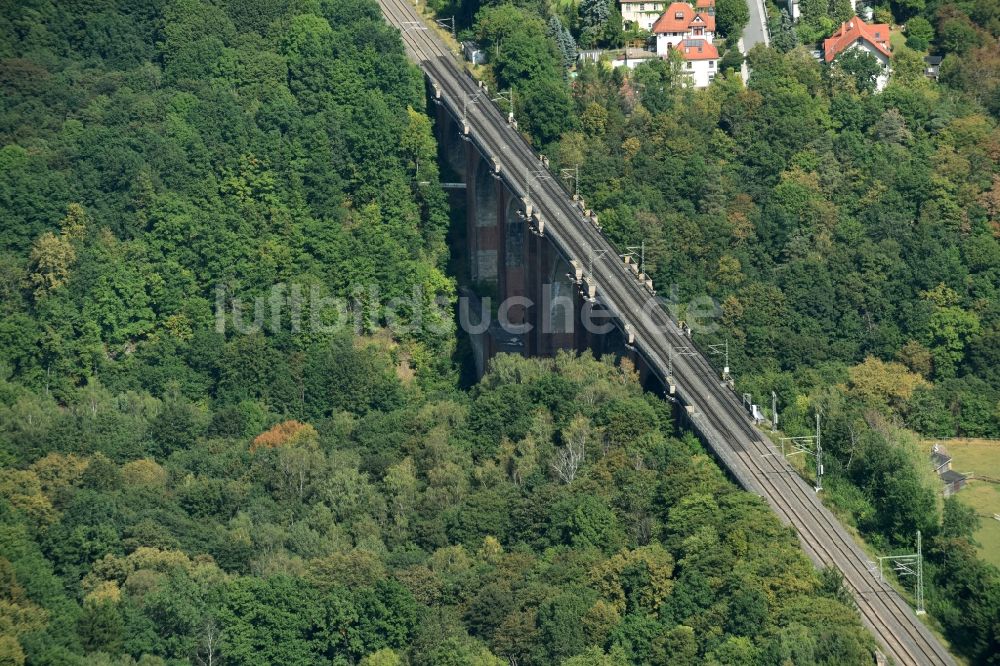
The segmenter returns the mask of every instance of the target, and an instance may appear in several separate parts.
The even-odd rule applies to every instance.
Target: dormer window
[[[675,18],[678,19],[683,19],[684,17],[684,13],[680,11],[676,12],[675,13]]]

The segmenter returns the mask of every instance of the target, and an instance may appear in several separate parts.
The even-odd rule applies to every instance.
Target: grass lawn
[[[1000,521],[994,519],[993,514],[1000,514],[1000,484],[977,480],[973,480],[956,495],[961,501],[974,509],[980,517],[981,526],[975,535],[980,556],[1000,568]],[[970,473],[1000,479],[1000,440],[966,439],[956,439],[941,442],[953,458],[952,469],[961,473]],[[934,440],[930,440],[925,443],[929,452]]]
[[[893,50],[895,50],[904,45],[906,41],[906,37],[902,30],[897,26],[893,26],[890,30],[890,45]]]

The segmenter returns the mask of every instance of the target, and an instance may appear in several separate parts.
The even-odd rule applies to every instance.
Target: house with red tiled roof
[[[695,9],[697,13],[707,13],[713,16],[715,15],[715,0],[696,0]]]
[[[675,2],[670,4],[651,28],[656,37],[656,51],[659,56],[666,57],[670,50],[685,40],[699,40],[711,44],[715,31],[715,15],[707,12],[696,12],[692,5],[685,2]]]
[[[852,49],[860,49],[868,53],[878,61],[882,68],[883,72],[877,79],[876,86],[877,91],[883,89],[889,78],[891,53],[889,25],[884,24],[868,24],[855,15],[840,26],[836,32],[823,42],[823,58],[826,63],[831,63],[841,54]]]
[[[681,55],[683,60],[682,71],[688,78],[692,85],[697,88],[707,87],[714,79],[718,70],[719,54],[716,46],[704,39],[685,39],[673,49]]]

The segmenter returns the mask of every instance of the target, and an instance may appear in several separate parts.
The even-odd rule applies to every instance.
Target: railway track
[[[864,621],[887,653],[898,664],[955,664],[954,660],[898,594],[869,571],[865,554],[784,458],[761,437],[733,393],[719,381],[707,359],[702,354],[673,357],[674,376],[679,400],[694,409],[690,416],[715,453],[743,487],[763,497],[783,521],[795,528],[805,551],[817,565],[838,567]],[[589,277],[598,281],[598,298],[636,337],[636,346],[662,378],[667,376],[666,360],[674,349],[691,345],[678,326],[652,298],[619,258],[616,251],[552,177],[535,179],[531,174],[543,168],[538,156],[455,59],[447,47],[429,29],[406,0],[378,0],[387,19],[400,30],[407,53],[441,91],[441,100],[457,119],[467,118],[471,137],[487,158],[498,161],[509,189],[525,198],[530,184],[535,194],[531,199],[546,222],[547,236],[567,259],[593,262]]]

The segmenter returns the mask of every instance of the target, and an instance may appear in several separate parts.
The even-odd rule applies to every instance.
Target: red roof
[[[696,9],[705,9],[715,7],[715,0],[696,0]]]
[[[716,46],[702,39],[684,39],[674,48],[679,51],[686,61],[690,61],[713,60],[719,57],[718,51]]]
[[[668,33],[684,33],[695,27],[704,27],[707,32],[715,32],[715,16],[705,13],[696,13],[690,4],[683,2],[674,2],[668,6],[664,12],[653,25],[652,30],[653,34]]]
[[[867,24],[855,15],[854,17],[843,23],[835,33],[824,41],[824,57],[826,62],[832,62],[834,58],[852,44],[864,40],[871,44],[878,51],[882,53],[887,57],[891,56],[889,43],[890,33],[888,24]]]

